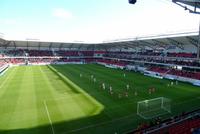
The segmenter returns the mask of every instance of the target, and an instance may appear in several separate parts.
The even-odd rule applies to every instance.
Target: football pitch
[[[168,86],[171,81],[170,80],[151,78],[138,73],[106,68],[102,66],[94,64],[89,64],[85,65],[60,65],[38,66],[25,66],[11,67],[4,75],[0,76],[0,134],[75,134],[103,134],[125,133],[136,128],[138,124],[146,120],[137,115],[137,102],[142,100],[151,99],[159,97],[165,97],[171,99],[171,113],[165,115],[161,118],[166,118],[170,116],[179,114],[183,111],[188,111],[200,108],[200,88],[186,83],[179,82],[178,85]],[[148,88],[155,88],[155,92],[150,94]],[[102,83],[105,83],[106,89],[102,90]],[[112,86],[113,95],[109,91],[109,87]],[[126,90],[127,83],[130,87],[130,89]],[[123,94],[127,91],[128,95]],[[97,81],[95,83],[93,78]]]

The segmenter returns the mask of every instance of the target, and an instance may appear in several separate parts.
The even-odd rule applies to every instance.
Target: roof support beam
[[[136,50],[136,46],[131,45],[127,44],[124,44],[124,46],[132,49]]]
[[[136,50],[136,46],[133,44],[128,43],[130,42],[123,42],[123,46]]]
[[[15,50],[16,48],[16,44],[14,40],[13,42]]]
[[[29,42],[27,40],[26,46],[28,51]]]
[[[139,44],[144,45],[148,47],[153,49],[154,51],[156,47],[155,48],[154,44],[144,41],[140,40],[142,41],[139,41]]]
[[[86,50],[90,50],[88,49],[92,48],[92,45],[88,45],[86,48]]]
[[[194,38],[187,36],[186,39],[193,45],[197,48],[198,48],[198,40],[195,40]]]
[[[107,50],[108,52],[111,47],[111,43],[105,43],[101,45],[104,50],[105,48],[106,52]]]
[[[92,44],[92,51],[95,51],[95,47],[96,48],[94,44]]]
[[[73,48],[74,44],[72,42],[71,45],[69,47],[70,49]]]
[[[41,42],[38,42],[38,48],[40,51],[41,46]]]
[[[180,42],[174,39],[168,38],[167,39],[171,44],[176,46],[181,49],[184,50],[183,43]]]
[[[78,48],[79,52],[80,50],[83,46],[83,44],[80,44]]]
[[[85,48],[88,50],[90,50],[90,47],[92,51],[93,50],[94,52],[95,48],[95,45],[91,44],[87,46],[89,47]]]
[[[62,49],[64,44],[62,43],[60,43],[59,48],[60,51]]]
[[[197,48],[198,48],[198,40],[195,40],[194,38],[187,36],[186,39],[193,45]]]
[[[199,26],[199,32],[198,41],[197,54],[197,58],[200,62],[200,23]]]
[[[108,51],[107,46],[104,44],[100,44],[102,45],[98,45],[98,47],[104,49],[102,50]]]
[[[155,46],[160,46],[158,47],[166,48],[169,44],[163,42],[155,39],[152,39],[153,43],[154,41]]]
[[[121,52],[121,48],[122,48],[120,44],[111,43],[108,48],[111,49],[115,48],[120,49]]]
[[[7,41],[7,43],[6,41],[4,45],[5,49],[7,49],[7,48],[11,43],[11,41]]]
[[[0,46],[5,48],[5,44],[8,42],[4,40],[1,44],[2,45]]]
[[[49,48],[50,51],[52,48],[53,43],[50,43]]]
[[[136,48],[144,49],[144,46],[139,44],[139,42],[127,42],[127,44],[131,45],[129,46],[134,46],[136,50]]]

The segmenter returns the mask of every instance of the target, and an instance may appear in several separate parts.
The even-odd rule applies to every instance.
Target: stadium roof
[[[200,9],[200,0],[172,0],[173,2],[184,8],[186,9],[184,10],[188,10],[192,13],[195,13],[200,14],[199,10],[197,12],[197,8],[198,9]],[[187,5],[188,5],[194,8],[194,9],[189,8]]]
[[[43,42],[35,40],[20,41],[12,40],[8,40],[0,39],[0,47],[3,48],[15,48],[17,47],[31,49],[29,48],[42,49],[82,49],[87,50],[102,49],[109,50],[107,49],[118,48],[120,49],[125,48],[141,48],[148,47],[153,49],[160,48],[165,48],[171,45],[175,45],[179,48],[183,49],[183,46],[189,44],[193,45],[197,47],[198,43],[198,33],[182,33],[178,34],[172,34],[168,35],[152,36],[140,37],[132,39],[116,40],[100,43],[74,43],[54,42]]]
[[[198,0],[175,0],[173,1],[181,2],[194,7],[200,8],[200,1]]]
[[[152,49],[161,48],[165,48],[171,45],[177,46],[177,47],[181,49],[185,48],[182,46],[190,44],[195,46],[196,48],[198,45],[198,35],[190,35],[188,36],[180,36],[172,37],[154,38],[148,38],[146,39],[144,38],[127,41],[114,42],[104,43],[105,47],[110,48],[123,48],[121,47],[128,48],[137,48],[135,47],[142,48],[147,47]]]

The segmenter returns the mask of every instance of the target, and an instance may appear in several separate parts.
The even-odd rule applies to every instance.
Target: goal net
[[[146,100],[141,101],[137,102],[137,114],[141,117],[145,119],[149,119],[157,117],[171,112],[171,100],[167,98],[163,97],[158,97],[160,98],[157,98]]]

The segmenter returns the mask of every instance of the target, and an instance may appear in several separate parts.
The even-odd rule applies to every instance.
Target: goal
[[[150,119],[166,114],[171,113],[171,100],[167,98],[163,97],[158,97],[160,98],[157,98],[146,100],[141,101],[137,102],[137,114],[141,117],[145,119]]]

